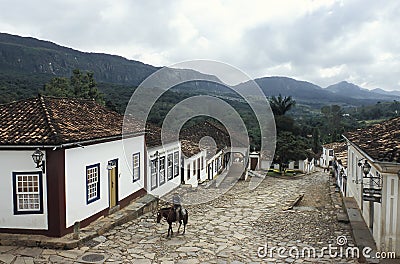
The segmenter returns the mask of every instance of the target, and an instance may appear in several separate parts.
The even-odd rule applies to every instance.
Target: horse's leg
[[[179,234],[180,226],[181,228],[182,221],[179,221],[179,225],[177,233]]]
[[[173,223],[168,223],[169,225],[168,230],[167,239],[170,235],[170,231],[172,228],[171,224]]]
[[[183,233],[181,234],[184,235],[185,233],[186,225],[188,221],[188,218],[186,214],[185,219],[183,219],[184,229]]]

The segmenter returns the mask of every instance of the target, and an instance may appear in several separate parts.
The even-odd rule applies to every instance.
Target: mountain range
[[[0,96],[5,96],[14,89],[15,83],[24,80],[29,80],[30,76],[36,77],[34,84],[40,86],[47,82],[50,78],[58,76],[70,76],[73,69],[92,71],[97,82],[102,83],[102,87],[108,84],[115,89],[124,89],[138,86],[143,80],[160,68],[137,61],[124,58],[120,56],[98,53],[88,53],[61,46],[54,43],[33,38],[0,33],[0,76],[3,81],[0,85]],[[277,76],[254,79],[265,94],[269,96],[281,94],[285,96],[291,96],[299,102],[319,107],[325,104],[338,104],[346,106],[376,103],[378,101],[385,101],[400,100],[400,92],[389,92],[378,88],[371,91],[345,81],[334,84],[324,88],[306,81],[300,81],[290,78]],[[177,69],[169,69],[168,77],[177,81],[204,76],[204,74],[193,70]],[[207,84],[191,86],[192,89],[215,90],[218,86]],[[245,92],[248,87],[249,83],[238,84],[238,88]],[[216,76],[212,76],[213,80],[218,80]],[[12,82],[14,86],[7,85]],[[29,86],[25,82],[23,86]]]

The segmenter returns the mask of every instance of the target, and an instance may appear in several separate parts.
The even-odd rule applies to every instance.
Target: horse
[[[169,225],[168,231],[167,238],[169,237],[171,232],[171,238],[173,234],[172,225],[173,222],[179,222],[179,225],[177,233],[179,234],[180,227],[181,227],[183,221],[184,229],[182,235],[185,234],[186,225],[188,222],[188,212],[185,208],[181,208],[181,210],[179,214],[179,220],[177,221],[175,212],[174,207],[170,207],[166,208],[163,208],[158,211],[157,216],[157,223],[160,223],[161,219],[165,218]],[[184,213],[184,214],[181,213],[185,212]]]

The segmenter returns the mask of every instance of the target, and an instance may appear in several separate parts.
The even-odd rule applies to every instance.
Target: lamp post
[[[41,149],[37,148],[32,155],[32,158],[35,164],[36,164],[36,168],[41,168],[44,174],[45,172],[45,161],[43,161],[44,153],[39,150]]]
[[[361,162],[361,160],[358,164],[358,166],[362,168],[362,171],[364,175],[364,177],[367,177],[371,169],[371,166],[365,158],[364,163]],[[363,211],[363,190],[364,188],[363,183],[363,179],[361,179],[361,211]],[[370,206],[371,208],[371,204],[370,202]]]
[[[369,173],[371,169],[371,165],[369,164],[367,160],[365,160],[363,165],[360,161],[358,164],[358,166],[362,167],[363,173],[365,176],[366,177]]]

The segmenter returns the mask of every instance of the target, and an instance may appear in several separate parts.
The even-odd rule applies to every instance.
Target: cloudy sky
[[[331,0],[277,0],[269,1],[179,0],[151,0],[147,1],[125,0],[0,0],[0,32],[35,37],[83,51],[110,53],[157,66],[164,66],[187,60],[198,59],[209,59],[228,63],[242,70],[254,78],[265,76],[285,76],[312,82],[323,87],[345,80],[370,89],[378,87],[388,90],[400,90],[400,1],[352,0],[335,1]]]

